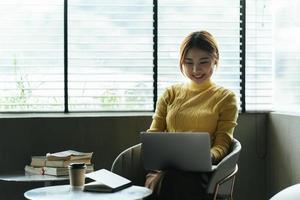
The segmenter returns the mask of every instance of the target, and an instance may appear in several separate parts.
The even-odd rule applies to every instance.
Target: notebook
[[[144,168],[147,170],[159,170],[174,169],[187,171],[202,172],[209,172],[214,170],[216,166],[212,165],[210,150],[210,137],[209,133],[205,132],[178,132],[174,133],[160,132],[140,132],[141,139],[143,155],[142,159],[143,159]]]
[[[88,183],[84,185],[84,191],[103,192],[115,192],[131,186],[132,182],[124,177],[118,175],[112,172],[105,169],[101,169],[87,174],[85,174],[85,176],[91,179],[95,180],[95,181]]]

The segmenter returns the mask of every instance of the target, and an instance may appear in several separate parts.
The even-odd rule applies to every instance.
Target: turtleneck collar
[[[190,79],[187,83],[187,88],[194,91],[203,91],[207,89],[214,84],[211,80],[212,79],[209,79],[204,82],[200,84],[197,83],[191,80]]]

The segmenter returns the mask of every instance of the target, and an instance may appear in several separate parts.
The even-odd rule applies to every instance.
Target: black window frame
[[[240,0],[240,75],[240,88],[241,100],[240,98],[241,106],[241,111],[242,113],[246,112],[245,105],[246,105],[245,98],[245,86],[246,88],[245,80],[246,74],[245,66],[246,44],[246,0]],[[153,0],[153,112],[156,108],[156,104],[158,97],[158,66],[158,36],[158,0]],[[65,106],[64,112],[69,114],[68,103],[68,0],[64,0],[64,90],[65,98],[64,104],[65,102],[64,108]]]
[[[245,81],[246,73],[245,66],[246,44],[246,0],[240,0],[240,31],[240,44],[239,48],[240,52],[240,93],[241,111],[242,113],[246,112],[246,105],[245,90],[246,86]],[[156,104],[158,97],[158,0],[153,0],[153,60],[153,112],[156,108]],[[69,111],[68,92],[68,0],[64,0],[64,17],[63,21],[64,27],[63,26],[64,34],[64,77],[64,113],[73,113],[78,111]],[[104,112],[108,112],[106,111],[94,111],[99,113]],[[108,111],[111,112],[122,112],[120,111]],[[131,112],[140,112],[138,111],[128,111]],[[46,112],[40,111],[43,113],[48,113]],[[62,113],[58,111],[57,113]],[[79,112],[84,112],[83,110]],[[30,112],[25,113],[31,113]]]

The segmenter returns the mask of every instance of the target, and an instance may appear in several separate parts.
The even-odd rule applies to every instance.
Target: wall
[[[235,192],[234,199],[239,200],[266,200],[266,178],[265,174],[266,166],[265,158],[266,154],[266,144],[265,146],[267,129],[266,124],[267,114],[241,114],[238,121],[239,124],[235,131],[235,137],[241,142],[242,146],[242,150],[240,155],[239,164],[239,171],[238,176],[235,187]]]
[[[296,116],[277,113],[272,113],[269,115],[268,126],[268,140],[267,173],[267,190],[269,198],[283,189],[289,186],[300,182],[300,161],[299,157],[300,149],[300,116]]]
[[[141,116],[113,116],[109,117],[99,116],[90,117],[84,116],[54,115],[57,117],[30,117],[8,118],[0,118],[0,158],[1,162],[0,169],[0,174],[6,173],[11,171],[22,170],[25,165],[30,163],[30,155],[42,155],[48,152],[53,152],[68,149],[74,149],[82,151],[94,151],[94,158],[93,162],[96,169],[103,168],[109,169],[115,157],[124,149],[139,142],[138,132],[148,129],[151,119],[150,114]],[[242,144],[242,151],[239,163],[239,171],[236,183],[235,192],[235,199],[246,200],[251,199],[261,200],[266,199],[265,167],[265,162],[264,158],[265,154],[266,114],[241,114],[238,120],[238,126],[235,131],[235,136]],[[40,183],[20,183],[0,181],[0,199],[24,199],[23,195],[24,191],[37,187],[44,186]]]

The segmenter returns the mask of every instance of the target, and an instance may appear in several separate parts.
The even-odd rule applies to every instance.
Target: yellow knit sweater
[[[200,131],[209,132],[211,136],[211,142],[212,146],[211,151],[214,162],[218,162],[228,153],[232,140],[234,128],[237,124],[238,108],[235,96],[232,91],[216,85],[210,80],[209,80],[201,84],[197,84],[191,81],[187,83],[173,85],[166,90],[157,103],[157,106],[150,129],[148,129],[148,132],[156,132],[160,131],[173,132],[195,132]]]

